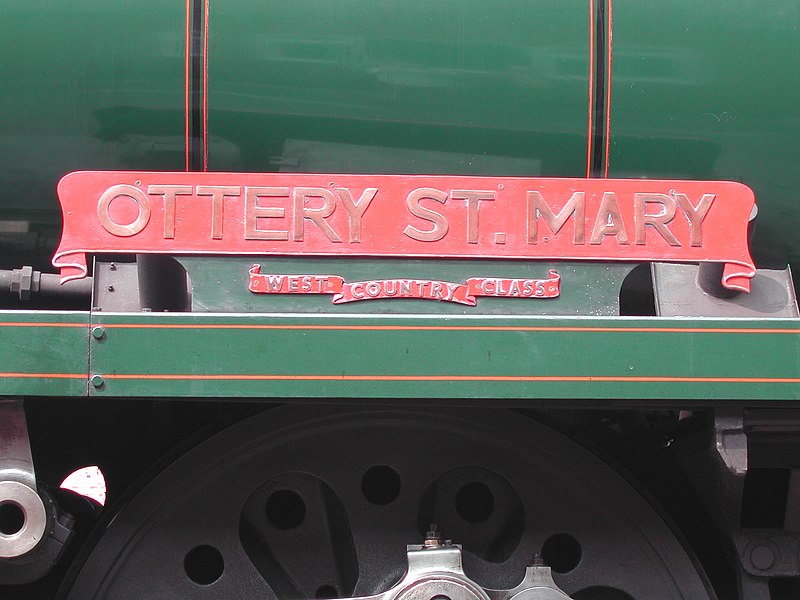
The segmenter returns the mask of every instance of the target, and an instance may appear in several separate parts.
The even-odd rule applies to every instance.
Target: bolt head
[[[751,550],[750,557],[752,563],[758,570],[765,571],[773,567],[776,561],[775,553],[769,545],[763,544],[765,545],[757,545]]]

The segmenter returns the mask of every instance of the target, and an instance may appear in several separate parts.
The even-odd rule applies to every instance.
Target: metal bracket
[[[23,400],[0,400],[0,558],[15,558],[30,552],[43,539],[47,526],[47,513],[44,503],[38,494],[23,404]]]
[[[730,296],[729,291],[722,289],[719,283],[722,265],[713,265],[712,269],[719,268],[714,285],[721,294],[708,293],[703,284],[713,280],[702,266],[660,263],[653,263],[652,268],[653,283],[656,302],[656,313],[660,316],[692,316],[760,318],[797,318],[800,314],[790,269],[778,270],[759,269],[756,275],[751,281],[751,293]]]
[[[715,443],[717,451],[727,468],[732,474],[741,477],[747,473],[748,465],[747,437],[744,431],[743,411],[734,411],[716,410],[714,419]]]
[[[538,563],[527,568],[523,580],[512,589],[504,590],[484,589],[465,575],[462,564],[461,546],[443,540],[438,536],[430,534],[422,545],[407,545],[408,569],[404,577],[392,588],[380,594],[359,598],[352,600],[429,600],[435,598],[446,598],[450,600],[570,600],[570,597],[557,587],[552,578],[550,567]]]
[[[736,532],[732,534],[743,569],[751,575],[759,577],[800,577],[800,533],[765,529],[763,530],[747,530]]]

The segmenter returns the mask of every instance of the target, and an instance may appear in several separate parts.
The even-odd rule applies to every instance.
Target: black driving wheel
[[[486,588],[510,588],[520,581],[526,566],[538,553],[553,570],[556,583],[574,599],[616,600],[707,599],[711,596],[691,557],[653,507],[622,477],[594,454],[548,427],[510,411],[458,409],[414,410],[381,409],[355,410],[288,406],[267,411],[218,433],[176,461],[136,495],[108,525],[66,593],[69,600],[108,599],[191,599],[330,598],[375,594],[391,587],[404,573],[406,545],[420,542],[429,524],[435,522],[446,537],[463,546],[465,574]]]

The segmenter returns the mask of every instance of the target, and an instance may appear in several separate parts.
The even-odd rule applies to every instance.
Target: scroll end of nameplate
[[[59,181],[56,187],[59,198],[62,202],[62,206],[64,199],[75,186],[80,184],[85,172],[81,171],[66,173]]]
[[[86,248],[92,245],[89,239],[82,230],[83,224],[81,219],[82,209],[81,193],[85,192],[84,187],[86,172],[79,171],[65,174],[57,184],[57,192],[63,220],[62,239],[52,259],[53,266],[60,270],[60,284],[64,284],[70,281],[81,279],[88,275]]]
[[[261,276],[259,277],[261,266],[260,264],[253,264],[249,270],[248,290],[252,292],[257,293],[261,290],[260,283]]]
[[[60,270],[60,284],[62,285],[70,281],[81,279],[87,276],[88,272],[86,254],[82,252],[77,252],[59,253],[57,252],[52,261],[53,266]]]
[[[549,270],[549,281],[547,287],[548,294],[547,297],[553,298],[557,298],[560,296],[561,276],[556,270]]]
[[[745,293],[750,293],[751,289],[751,279],[756,275],[756,270],[754,265],[741,263],[725,263],[723,270],[722,281],[723,287],[729,290]]]
[[[72,222],[76,208],[82,204],[81,200],[82,194],[86,195],[85,183],[87,172],[83,171],[76,171],[64,175],[59,181],[56,187],[57,194],[65,228]]]
[[[337,296],[341,297],[345,284],[344,278],[340,276],[326,276],[327,285],[327,289],[324,290],[324,293],[328,293],[334,295],[334,301]]]
[[[449,301],[463,305],[473,307],[477,305],[477,297],[469,295],[469,293],[466,293],[460,296],[454,296],[452,300]]]

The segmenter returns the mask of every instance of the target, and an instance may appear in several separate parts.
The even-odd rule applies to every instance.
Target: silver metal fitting
[[[47,516],[44,504],[37,492],[28,486],[17,481],[7,481],[0,481],[0,558],[15,558],[26,554],[35,548],[44,536],[47,525]]]
[[[732,410],[728,411],[717,410],[714,418],[715,434],[715,445],[718,453],[728,470],[735,476],[742,477],[748,472],[748,455],[747,438],[744,428],[743,415],[741,411]]]
[[[41,272],[33,270],[31,266],[25,266],[20,269],[13,269],[10,287],[10,291],[17,294],[21,300],[28,300],[33,292],[37,292],[40,286]]]
[[[35,474],[31,454],[23,404],[21,400],[1,400],[0,405],[0,558],[17,558],[29,552],[44,538],[47,527],[47,512],[43,501],[37,491]]]
[[[570,600],[569,596],[557,587],[552,578],[550,567],[539,564],[528,567],[522,580],[516,587],[506,590],[485,589],[467,577],[463,570],[461,545],[441,543],[441,533],[432,525],[422,545],[411,545],[407,547],[408,569],[405,575],[395,586],[383,593],[352,600]],[[439,546],[433,545],[434,540]]]
[[[437,524],[431,524],[428,531],[426,533],[426,537],[423,543],[423,547],[427,549],[440,547],[442,544],[442,537],[441,532],[437,531]]]

